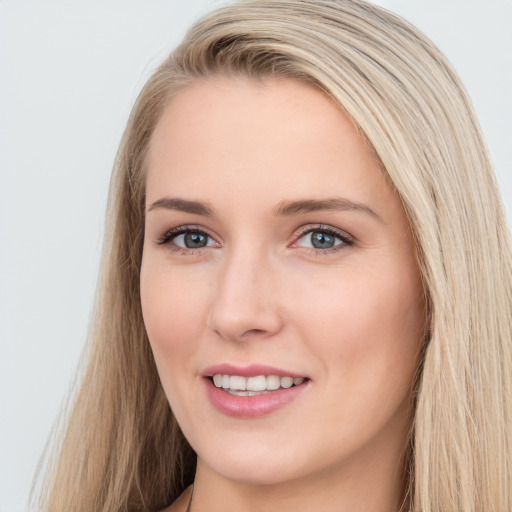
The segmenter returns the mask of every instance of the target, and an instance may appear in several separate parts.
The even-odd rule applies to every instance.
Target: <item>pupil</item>
[[[204,234],[196,233],[187,233],[184,237],[184,243],[187,248],[199,248],[207,246],[207,238]]]
[[[320,249],[331,248],[334,246],[335,240],[334,236],[328,234],[323,232],[312,232],[311,239],[313,247]]]

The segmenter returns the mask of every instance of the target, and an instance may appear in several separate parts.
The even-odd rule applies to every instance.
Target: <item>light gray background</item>
[[[149,73],[180,39],[188,25],[211,8],[224,3],[216,0],[67,0],[0,0],[0,405],[0,512],[24,511],[32,474],[75,370],[85,337],[92,303],[102,239],[102,225],[111,166],[131,105]],[[375,2],[400,14],[423,30],[448,56],[463,79],[474,102],[495,163],[507,206],[512,207],[511,147],[512,89],[512,0],[380,0]]]

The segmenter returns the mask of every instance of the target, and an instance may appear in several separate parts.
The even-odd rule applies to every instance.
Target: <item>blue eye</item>
[[[353,245],[353,240],[346,234],[333,229],[334,228],[321,227],[307,230],[297,241],[296,245],[302,247],[325,251],[340,248],[349,245]]]
[[[312,246],[318,249],[324,249],[331,248],[339,244],[336,244],[336,239],[333,235],[318,231],[316,231],[309,234]]]
[[[215,247],[219,245],[207,234],[195,228],[183,226],[169,231],[158,241],[158,245],[167,245],[174,250],[181,250],[185,251],[190,250],[200,249],[208,247]]]
[[[206,234],[197,232],[188,232],[176,236],[172,239],[174,244],[180,247],[188,248],[193,249],[200,248],[208,246],[209,238]]]

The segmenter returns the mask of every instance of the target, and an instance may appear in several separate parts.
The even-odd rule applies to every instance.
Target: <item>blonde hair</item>
[[[428,328],[415,399],[415,416],[409,452],[408,485],[410,512],[503,512],[512,510],[512,296],[511,247],[505,218],[488,153],[468,96],[448,61],[426,37],[398,16],[360,0],[248,0],[220,9],[192,26],[183,42],[156,71],[142,91],[133,110],[115,164],[107,215],[107,230],[94,318],[84,370],[71,405],[67,426],[48,468],[39,509],[53,512],[148,511],[170,504],[193,479],[195,456],[176,423],[161,388],[144,327],[140,308],[139,283],[144,221],[144,161],[149,139],[166,103],[179,88],[217,73],[254,77],[290,77],[312,83],[334,99],[350,117],[377,154],[401,198],[413,232],[428,305]]]

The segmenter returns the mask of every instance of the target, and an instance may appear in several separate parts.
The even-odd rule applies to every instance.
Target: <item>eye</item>
[[[194,249],[201,248],[208,246],[210,240],[209,236],[203,233],[197,232],[188,232],[176,236],[172,239],[173,243],[179,247]]]
[[[213,238],[203,231],[193,227],[184,226],[168,230],[163,237],[157,241],[158,245],[168,245],[171,250],[185,252],[208,247],[218,247],[218,243]]]
[[[320,227],[311,228],[304,232],[297,240],[294,245],[297,246],[326,252],[330,250],[337,250],[347,246],[353,245],[354,241],[349,235],[341,231],[331,227],[319,226]]]

